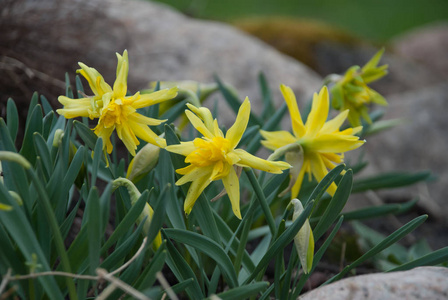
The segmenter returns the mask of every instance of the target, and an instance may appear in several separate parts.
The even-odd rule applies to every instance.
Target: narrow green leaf
[[[368,178],[360,179],[356,180],[353,185],[353,193],[357,193],[362,192],[369,190],[373,190],[389,188],[394,188],[411,185],[412,184],[429,179],[431,173],[428,171],[422,171],[424,172],[410,173],[403,173],[397,172],[385,173],[374,176]]]
[[[310,272],[301,276],[299,281],[295,288],[293,293],[291,299],[297,299],[303,288],[306,282],[313,272],[322,258],[322,257],[330,245],[334,238],[336,234],[339,230],[341,226],[345,216],[341,216],[331,232],[317,252],[315,253],[313,261],[313,264],[312,268]]]
[[[159,155],[159,163],[157,169],[160,173],[161,186],[165,186],[170,183],[173,188],[168,190],[168,196],[166,202],[166,210],[167,216],[174,228],[186,229],[184,220],[184,216],[181,210],[181,206],[176,195],[175,190],[175,186],[174,173],[173,166],[171,162],[170,155],[166,150],[162,149]]]
[[[230,287],[234,287],[238,286],[237,277],[231,261],[230,259],[219,244],[207,237],[194,232],[178,229],[168,229],[163,230],[167,237],[174,239],[181,243],[187,244],[191,246],[204,253],[216,261],[220,267]]]
[[[280,299],[280,293],[282,285],[281,284],[281,276],[284,272],[285,271],[283,251],[279,251],[276,255],[275,259],[274,276],[275,292],[276,299]],[[277,235],[279,235],[283,233],[285,229],[285,220],[281,220],[278,231]],[[289,282],[283,282],[284,285],[289,285]]]
[[[240,106],[241,106],[242,102],[238,99],[234,92],[231,91],[228,87],[224,86],[220,79],[215,75],[214,77],[216,82],[218,85],[219,89],[223,95],[225,99],[234,112],[237,114]],[[262,127],[263,123],[256,115],[251,112],[249,121],[248,126],[258,125]]]
[[[86,125],[80,122],[75,120],[73,123],[74,126],[76,131],[81,139],[83,140],[87,147],[88,147],[93,150],[95,148],[96,142],[98,138],[92,130]]]
[[[271,92],[269,87],[265,76],[264,73],[260,72],[259,77],[259,81],[263,103],[263,110],[261,115],[263,120],[265,120],[269,118],[273,115],[275,111],[275,107],[274,107],[271,95]]]
[[[53,163],[51,157],[50,152],[45,141],[42,136],[38,133],[37,132],[33,135],[35,150],[36,148],[37,155],[39,155],[42,161],[43,166],[46,173],[47,178],[49,177],[53,169]]]
[[[266,122],[264,122],[264,126],[262,123],[262,129],[267,131],[271,131],[275,129],[280,123],[283,118],[286,111],[287,111],[287,107],[286,103],[283,103],[275,112],[273,116]],[[250,142],[245,150],[250,153],[256,153],[259,149],[261,145],[260,141],[262,137],[261,138],[261,134],[258,133]]]
[[[170,240],[166,238],[166,234],[162,231],[163,238],[166,239],[166,243],[168,252],[167,263],[170,269],[179,281],[180,282],[190,279],[193,279],[191,286],[187,287],[186,291],[190,299],[203,299],[204,295],[198,283],[199,282],[195,274],[188,263],[185,260]]]
[[[270,246],[268,250],[249,277],[245,280],[244,284],[251,282],[258,274],[269,262],[278,252],[283,250],[293,239],[311,213],[312,209],[314,205],[314,201],[311,201],[305,208],[301,215],[296,219],[290,227],[286,229],[284,233],[280,235],[278,239]]]
[[[324,284],[330,283],[340,279],[351,270],[356,267],[363,262],[371,258],[385,249],[394,244],[400,240],[406,235],[414,230],[419,226],[427,219],[428,215],[423,215],[414,219],[403,226],[394,232],[381,242],[368,251],[354,262],[346,267],[338,274],[326,281]]]
[[[140,275],[139,277],[133,285],[139,290],[142,290],[153,285],[156,279],[156,273],[162,269],[165,264],[166,256],[167,258],[166,242],[162,242],[161,246],[157,250],[154,255],[151,259],[150,263],[146,266],[144,271]]]
[[[6,117],[7,125],[11,139],[15,142],[18,130],[19,124],[19,120],[17,108],[13,99],[9,98],[7,104],[7,113]]]
[[[92,187],[90,190],[85,213],[87,214],[88,221],[87,225],[89,228],[88,232],[89,264],[89,270],[92,275],[96,274],[96,270],[99,265],[100,261],[101,234],[101,217],[100,219],[101,214],[98,191],[96,187]]]
[[[14,208],[10,211],[0,210],[0,222],[17,245],[26,260],[30,262],[33,260],[32,256],[36,254],[38,262],[42,267],[41,271],[50,271],[51,269],[45,256],[41,249],[40,245],[32,228],[22,209],[18,206],[17,202],[13,199],[3,185],[4,184],[0,184],[0,198],[8,205]],[[36,279],[40,282],[49,298],[55,300],[64,298],[56,282],[54,277],[41,276]]]
[[[31,115],[29,120],[27,120],[27,125],[25,131],[22,147],[19,153],[24,156],[32,165],[35,163],[36,155],[34,146],[33,141],[33,134],[36,132],[42,134],[43,122],[42,123],[43,118],[41,106],[40,105],[36,105]]]
[[[117,268],[122,265],[122,261],[126,256],[130,254],[132,250],[139,238],[142,232],[144,222],[142,222],[132,234],[119,246],[102,262],[100,266],[109,271],[113,271],[113,267]]]
[[[150,192],[147,190],[145,190],[135,204],[134,204],[115,229],[113,233],[105,243],[101,249],[101,254],[103,254],[120,238],[133,226],[142,212],[149,197]]]
[[[39,97],[37,92],[34,92],[31,99],[28,109],[26,121],[26,127],[28,127],[28,123],[34,110],[36,105],[38,105],[38,103]]]
[[[43,123],[43,128],[42,135],[44,139],[44,140],[48,140],[48,138],[52,128],[56,123],[55,114],[53,110],[46,115],[44,116]]]
[[[244,299],[255,296],[259,293],[266,289],[269,285],[269,283],[264,281],[260,282],[257,282],[239,287],[237,287],[216,295],[219,299],[225,300]],[[208,298],[211,299],[215,299],[213,298]]]
[[[162,228],[164,222],[166,211],[166,202],[165,200],[169,190],[171,189],[171,185],[167,185],[162,191],[159,196],[157,200],[157,202],[154,206],[154,211],[149,227],[147,235],[147,240],[150,245],[155,239],[159,233],[161,228]]]
[[[159,119],[167,119],[166,124],[170,124],[174,122],[185,110],[187,101],[185,100],[184,100],[177,103],[174,105],[168,110],[165,113],[161,115]],[[160,129],[163,130],[163,127]]]
[[[65,240],[67,237],[68,233],[69,233],[72,226],[75,218],[77,214],[77,212],[82,201],[80,200],[78,200],[75,206],[70,213],[63,222],[60,227],[61,234],[63,239]]]
[[[91,166],[92,166],[91,171],[91,187],[95,187],[97,178],[98,171],[100,167],[100,161],[104,154],[103,151],[103,142],[102,138],[98,138],[96,142],[93,154],[93,160]]]
[[[432,266],[440,264],[448,261],[448,247],[444,247],[426,255],[414,260],[387,271],[388,272],[403,271],[412,269],[417,267],[424,266]]]
[[[308,199],[305,203],[305,205],[311,200],[319,201],[322,196],[328,188],[335,180],[339,175],[345,167],[345,165],[344,164],[340,164],[328,172],[328,174],[321,180],[313,191]]]
[[[353,175],[352,170],[348,170],[342,178],[333,197],[325,211],[322,217],[316,226],[313,231],[314,237],[316,241],[323,235],[338,217],[340,213],[344,207],[347,201],[351,191],[353,179]]]
[[[51,105],[47,99],[44,95],[40,95],[40,98],[42,105],[45,116],[46,115],[53,111],[53,109]]]

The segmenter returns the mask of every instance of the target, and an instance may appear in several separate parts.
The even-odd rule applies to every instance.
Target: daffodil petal
[[[290,132],[284,131],[275,131],[271,132],[262,130],[260,130],[260,133],[265,140],[262,140],[261,143],[267,148],[273,150],[275,150],[279,148],[296,142],[297,140]]]
[[[247,96],[245,100],[242,104],[239,109],[235,122],[232,127],[230,127],[226,134],[226,138],[230,141],[232,149],[236,147],[241,139],[243,134],[246,129],[249,120],[251,105]]]
[[[184,204],[184,210],[187,215],[190,214],[191,211],[197,199],[204,190],[211,182],[208,176],[204,176],[202,177],[196,178],[191,184],[186,197]]]
[[[307,119],[305,126],[307,130],[307,136],[315,136],[321,129],[325,123],[328,116],[329,108],[329,98],[328,91],[325,85],[321,90],[318,95],[314,93],[311,111]]]
[[[291,167],[288,163],[281,161],[268,161],[257,157],[241,149],[236,149],[232,152],[239,156],[240,160],[237,165],[244,167],[249,167],[268,172],[276,174],[281,174],[283,170],[288,169]]]
[[[201,118],[204,123],[204,124],[209,131],[213,131],[214,129],[214,122],[213,117],[211,113],[207,108],[203,107],[197,107],[189,103],[186,103],[187,107],[197,115]]]
[[[174,88],[159,90],[159,91],[148,94],[140,94],[138,99],[133,102],[132,106],[136,109],[154,105],[175,98],[177,95],[178,89],[179,88],[175,87]]]
[[[205,137],[211,139],[213,139],[214,135],[206,128],[204,124],[199,117],[198,117],[192,112],[188,110],[185,111],[185,112],[188,118],[194,127]]]
[[[180,144],[172,145],[167,146],[165,149],[170,152],[176,153],[181,155],[186,156],[188,155],[195,150],[196,150],[196,147],[193,142],[181,142]]]
[[[349,110],[345,110],[336,116],[336,117],[329,121],[325,123],[321,130],[321,133],[332,133],[339,130],[340,126],[343,124],[347,117],[349,113]]]
[[[300,191],[302,185],[303,179],[309,164],[309,161],[305,160],[301,167],[301,168],[297,177],[298,178],[293,178],[291,175],[290,180],[293,181],[294,181],[294,183],[291,189],[291,199],[293,199],[297,197]]]
[[[121,139],[132,156],[135,156],[136,154],[135,150],[140,143],[137,138],[135,134],[135,131],[131,130],[130,126],[132,125],[128,124],[124,124],[122,125],[118,125],[116,128],[118,137]],[[140,128],[140,124],[132,124],[135,126],[132,126],[133,129]]]
[[[357,136],[352,136],[333,134],[323,134],[317,138],[309,145],[307,149],[318,152],[325,153],[335,153],[346,152],[357,148],[362,145],[365,141],[359,139]]]
[[[143,124],[131,121],[127,121],[130,127],[137,137],[138,137],[147,142],[152,144],[163,148],[166,147],[166,141],[162,138],[161,138],[150,129],[147,125],[143,125]]]
[[[280,87],[281,93],[282,93],[288,108],[291,118],[292,128],[293,132],[296,137],[302,137],[305,133],[305,127],[301,116],[298,107],[296,98],[291,88],[282,84]]]
[[[133,113],[128,116],[128,119],[135,122],[142,124],[145,124],[151,126],[157,126],[167,121],[165,120],[156,119],[148,117],[147,117],[137,113]]]
[[[213,166],[209,166],[205,167],[193,167],[189,169],[189,172],[184,175],[178,180],[174,183],[178,186],[185,184],[185,183],[193,181],[197,179],[197,178],[204,177],[210,178],[213,168]]]
[[[241,219],[240,202],[240,192],[239,179],[233,167],[231,167],[228,175],[222,178],[222,181],[225,188],[229,197],[231,203],[232,209],[234,213],[237,218]]]
[[[129,66],[128,59],[127,51],[125,50],[122,56],[117,53],[116,53],[118,61],[116,79],[113,86],[114,96],[117,98],[125,97],[127,93],[127,79]]]

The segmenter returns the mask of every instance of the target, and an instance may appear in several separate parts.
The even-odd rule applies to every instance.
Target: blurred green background
[[[320,20],[345,30],[359,37],[378,42],[383,42],[412,28],[436,21],[448,20],[448,0],[156,0],[171,5],[184,13],[193,17],[207,19],[212,19],[231,22],[238,19],[256,16],[285,16]]]

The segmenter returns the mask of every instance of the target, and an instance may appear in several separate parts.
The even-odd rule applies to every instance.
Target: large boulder
[[[406,299],[409,300],[432,299],[448,299],[448,269],[440,267],[421,267],[407,271],[387,273],[363,275],[349,278],[318,288],[299,297],[300,300],[311,300],[315,299],[324,300],[344,300],[348,299],[367,300],[381,300],[385,299],[392,300]]]
[[[148,1],[108,1],[108,8],[106,12],[111,19],[122,23],[125,27],[129,41],[126,45],[130,56],[130,80],[143,80],[147,82],[155,80],[194,80],[202,82],[209,82],[214,81],[214,74],[218,75],[223,81],[235,87],[241,98],[248,96],[252,100],[260,99],[260,90],[257,80],[259,72],[265,73],[276,100],[279,102],[283,101],[278,90],[281,83],[291,86],[300,100],[308,97],[320,87],[321,79],[315,72],[293,59],[282,54],[257,39],[250,36],[229,25],[211,21],[196,20],[183,15],[164,5]],[[113,52],[124,50],[114,48],[114,44],[102,45],[103,49],[111,49],[109,54],[92,53],[92,64],[98,59],[107,59],[112,60]],[[252,105],[256,110],[260,110],[260,105]]]

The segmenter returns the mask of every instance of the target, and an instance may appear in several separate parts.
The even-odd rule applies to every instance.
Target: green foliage
[[[193,299],[213,298],[232,299],[261,298],[296,299],[310,276],[316,268],[338,232],[344,220],[359,220],[352,225],[363,240],[366,252],[329,281],[337,280],[367,260],[374,259],[378,268],[384,270],[402,270],[417,266],[441,264],[448,260],[446,247],[434,252],[422,241],[407,249],[395,243],[426,220],[426,216],[420,216],[386,237],[363,226],[359,221],[403,212],[411,208],[415,201],[403,204],[387,204],[349,212],[342,212],[351,192],[406,186],[428,178],[428,172],[385,174],[363,179],[354,178],[352,169],[342,164],[334,168],[319,182],[305,180],[301,194],[304,211],[292,223],[289,199],[279,195],[288,186],[288,172],[276,175],[255,172],[246,167],[240,178],[242,193],[242,221],[234,218],[227,195],[215,202],[209,200],[222,190],[220,183],[212,183],[199,197],[190,215],[186,216],[183,211],[183,204],[189,185],[176,186],[175,182],[180,176],[174,171],[185,166],[185,157],[161,150],[155,167],[130,188],[114,186],[114,182],[125,176],[128,162],[121,158],[113,139],[113,154],[103,153],[103,140],[94,134],[85,118],[81,122],[68,120],[54,112],[47,99],[35,94],[31,100],[23,139],[18,138],[18,112],[13,100],[8,100],[6,122],[0,119],[0,158],[3,175],[0,185],[0,203],[13,208],[0,211],[0,271],[5,289],[16,286],[15,295],[24,299],[74,299],[109,294],[111,298],[128,297],[143,299],[150,297],[158,299],[174,294]],[[248,128],[239,145],[254,154],[260,147],[259,129],[276,130],[287,109],[284,104],[276,112],[265,77],[260,74],[259,81],[265,107],[260,116],[251,115]],[[286,255],[285,251],[308,218],[317,243],[310,274],[299,273],[300,261],[296,252]],[[237,112],[241,102],[233,91],[216,78],[218,87],[229,105]],[[168,124],[158,128],[164,133],[168,145],[180,144],[181,139],[173,125]],[[184,98],[161,116],[174,122],[185,108]],[[275,261],[275,273],[272,283],[263,280],[271,261]],[[334,181],[338,187],[332,198],[324,192]],[[76,91],[84,91],[80,79],[76,77]],[[67,96],[74,96],[67,76]],[[152,215],[146,212],[149,204],[154,210]],[[101,280],[107,281],[106,287],[97,284]],[[14,143],[22,139],[22,143],[17,149]],[[160,231],[163,242],[156,243]],[[163,275],[169,279],[168,288],[163,279]],[[150,114],[158,114],[158,108]],[[249,245],[253,250],[249,255]]]

